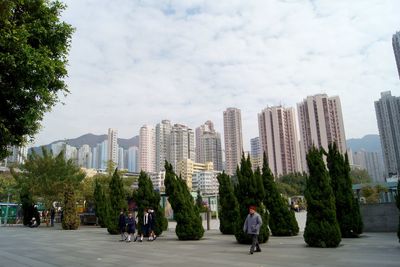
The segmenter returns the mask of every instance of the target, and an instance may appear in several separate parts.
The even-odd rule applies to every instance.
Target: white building
[[[222,154],[222,150],[221,137],[220,133],[216,132],[214,128],[214,124],[210,121],[206,121],[205,123],[196,129],[196,162],[200,163],[213,162],[214,168],[215,170],[222,171],[223,169]]]
[[[328,151],[328,145],[332,143],[336,143],[339,151],[343,154],[346,153],[346,140],[342,112],[340,98],[337,96],[329,97],[325,94],[317,94],[319,95],[309,96],[300,103],[297,104],[300,133],[301,146],[300,149],[302,161],[302,170],[308,170],[306,160],[306,154],[313,145],[319,148],[321,147]]]
[[[156,171],[157,173],[166,169],[164,167],[166,159],[169,163],[170,161],[171,147],[171,134],[172,126],[170,121],[168,120],[162,120],[161,123],[156,124]]]
[[[200,190],[201,193],[205,195],[214,195],[218,194],[219,190],[219,184],[217,179],[217,175],[221,172],[215,171],[195,171],[192,176],[192,191],[196,191]]]
[[[281,106],[276,106],[274,107],[268,107],[262,110],[262,112],[258,114],[258,120],[260,139],[260,143],[262,151],[261,153],[265,153],[268,159],[269,166],[273,174],[277,177],[291,173],[300,172],[302,171],[301,165],[300,152],[297,133],[297,129],[295,121],[295,113],[293,108],[285,108]]]
[[[139,141],[139,171],[141,170],[145,171],[149,173],[151,172],[155,172],[156,168],[156,159],[155,136],[155,132],[153,127],[149,125],[145,125],[140,128]]]
[[[92,154],[90,146],[86,144],[83,144],[78,150],[78,166],[82,167],[87,168],[87,169],[92,168]]]
[[[240,165],[240,161],[242,156],[243,150],[242,124],[241,119],[241,113],[240,109],[234,108],[229,108],[223,112],[224,130],[225,154],[225,164],[226,172],[229,176],[235,174],[237,166]]]
[[[170,157],[171,163],[175,171],[177,169],[177,165],[180,161],[188,159],[195,160],[195,146],[194,133],[192,129],[187,126],[180,124],[174,124],[171,131],[171,148],[170,146],[171,152]]]
[[[107,161],[111,160],[116,165],[120,164],[119,163],[118,158],[119,155],[118,146],[117,140],[118,142],[118,134],[117,130],[109,128],[108,131],[108,154]]]

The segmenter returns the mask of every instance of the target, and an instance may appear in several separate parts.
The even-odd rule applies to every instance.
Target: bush
[[[125,197],[125,192],[124,192],[122,180],[119,175],[117,169],[115,169],[114,173],[111,179],[109,186],[109,211],[107,215],[106,221],[107,231],[111,234],[119,234],[119,224],[118,226],[119,218],[119,214],[121,210],[126,210],[127,206],[127,201]]]
[[[72,186],[67,186],[65,187],[64,198],[63,217],[62,224],[62,228],[65,230],[75,230],[79,228],[80,222],[79,218],[77,214],[76,202],[74,190]]]
[[[265,193],[264,204],[267,208],[269,212],[269,226],[271,230],[272,235],[277,236],[294,236],[298,234],[299,228],[295,216],[294,211],[289,208],[286,202],[283,197],[279,193],[275,182],[274,177],[268,165],[268,161],[266,156],[264,153],[263,167],[262,171],[262,176]]]
[[[235,224],[238,217],[239,219],[239,212],[237,200],[234,191],[231,181],[229,176],[224,172],[219,174],[217,178],[219,183],[219,211],[220,229],[221,233],[226,234],[234,234]]]
[[[307,218],[304,236],[305,242],[312,247],[337,247],[341,241],[341,235],[339,226],[336,217],[335,200],[330,183],[329,177],[323,159],[323,152],[313,147],[312,147],[307,155],[307,161],[309,172],[309,176],[306,185],[305,197],[307,202]]]
[[[236,220],[235,229],[235,236],[238,243],[245,244],[251,244],[252,240],[248,234],[243,232],[243,226],[249,212],[248,211],[249,207],[253,205],[257,207],[257,211],[260,215],[263,221],[259,235],[259,242],[263,243],[267,242],[269,238],[268,219],[268,214],[266,209],[263,204],[263,200],[265,195],[260,170],[258,169],[254,174],[251,167],[250,157],[246,159],[243,154],[241,161],[241,166],[237,168],[236,174],[238,181],[235,187],[235,193],[239,206],[239,216]]]
[[[141,171],[138,182],[138,189],[133,196],[135,201],[138,205],[138,229],[141,233],[141,227],[143,223],[144,211],[145,209],[150,208],[154,209],[156,219],[155,223],[155,227],[154,231],[157,236],[161,234],[163,230],[167,229],[168,225],[168,221],[165,217],[164,210],[161,206],[160,203],[161,198],[159,192],[154,191],[153,185],[148,175],[143,171]]]
[[[165,182],[166,192],[169,201],[174,212],[174,217],[177,223],[176,229],[175,231],[180,241],[181,240],[198,240],[202,238],[204,234],[204,229],[202,225],[202,221],[198,210],[195,205],[193,198],[190,193],[187,187],[186,182],[179,177],[177,177],[173,170],[172,165],[166,162],[165,166],[166,174]]]

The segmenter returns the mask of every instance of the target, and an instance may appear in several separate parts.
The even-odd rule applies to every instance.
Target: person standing
[[[155,224],[156,220],[155,213],[153,209],[149,209],[149,241],[151,241],[156,240],[155,229]]]
[[[129,213],[127,220],[127,228],[128,238],[127,242],[131,242],[131,238],[132,234],[135,235],[136,222],[134,217],[133,217],[132,213]]]
[[[51,227],[54,227],[55,214],[55,210],[53,206],[50,210],[50,217]]]
[[[260,215],[256,212],[256,207],[254,206],[250,206],[249,209],[249,214],[248,214],[243,227],[243,231],[252,237],[252,244],[250,250],[250,254],[253,254],[254,250],[256,252],[261,252],[260,245],[259,247],[258,237],[262,223],[262,219]]]
[[[121,237],[121,240],[119,241],[125,241],[126,239],[125,233],[126,227],[126,217],[124,211],[125,210],[121,210],[119,217],[119,229]]]
[[[141,234],[139,242],[142,242],[144,236],[149,236],[149,216],[148,209],[145,209],[144,212],[143,218],[143,222],[141,230]]]

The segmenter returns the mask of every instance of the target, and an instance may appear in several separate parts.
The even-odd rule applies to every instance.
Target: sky
[[[87,133],[106,134],[109,128],[116,128],[120,138],[129,138],[139,134],[140,127],[145,124],[155,125],[163,119],[169,119],[173,123],[183,123],[194,129],[208,120],[214,121],[217,131],[223,133],[223,111],[228,107],[241,108],[245,150],[250,148],[249,139],[258,136],[257,114],[265,107],[279,105],[294,107],[307,96],[322,93],[341,98],[346,138],[359,138],[365,135],[378,133],[374,105],[374,101],[379,99],[381,92],[391,90],[393,95],[400,96],[400,82],[396,67],[391,40],[394,33],[400,30],[400,1],[396,0],[279,0],[217,0],[172,0],[168,1],[154,0],[64,0],[68,7],[62,14],[64,20],[75,27],[70,50],[67,82],[70,93],[45,116],[41,130],[35,137],[35,145],[44,145],[56,140],[74,138]]]

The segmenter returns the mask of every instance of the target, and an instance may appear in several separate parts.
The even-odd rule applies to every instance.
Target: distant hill
[[[365,136],[361,138],[355,138],[346,140],[347,146],[349,148],[354,152],[361,151],[359,150],[364,150],[370,152],[377,152],[380,154],[382,153],[380,140],[380,136],[375,134],[371,134]]]
[[[107,140],[107,135],[96,135],[89,133],[73,139],[58,140],[51,143],[47,145],[44,146],[49,149],[50,149],[51,145],[52,144],[60,142],[65,142],[70,145],[79,148],[83,145],[86,144],[93,148],[94,147],[99,143],[104,142],[102,141]],[[135,136],[129,139],[118,138],[118,142],[119,146],[125,149],[127,149],[132,146],[138,146],[139,144],[139,136]],[[31,149],[35,150],[36,152],[40,153],[40,147],[33,147],[29,149],[30,153]]]

